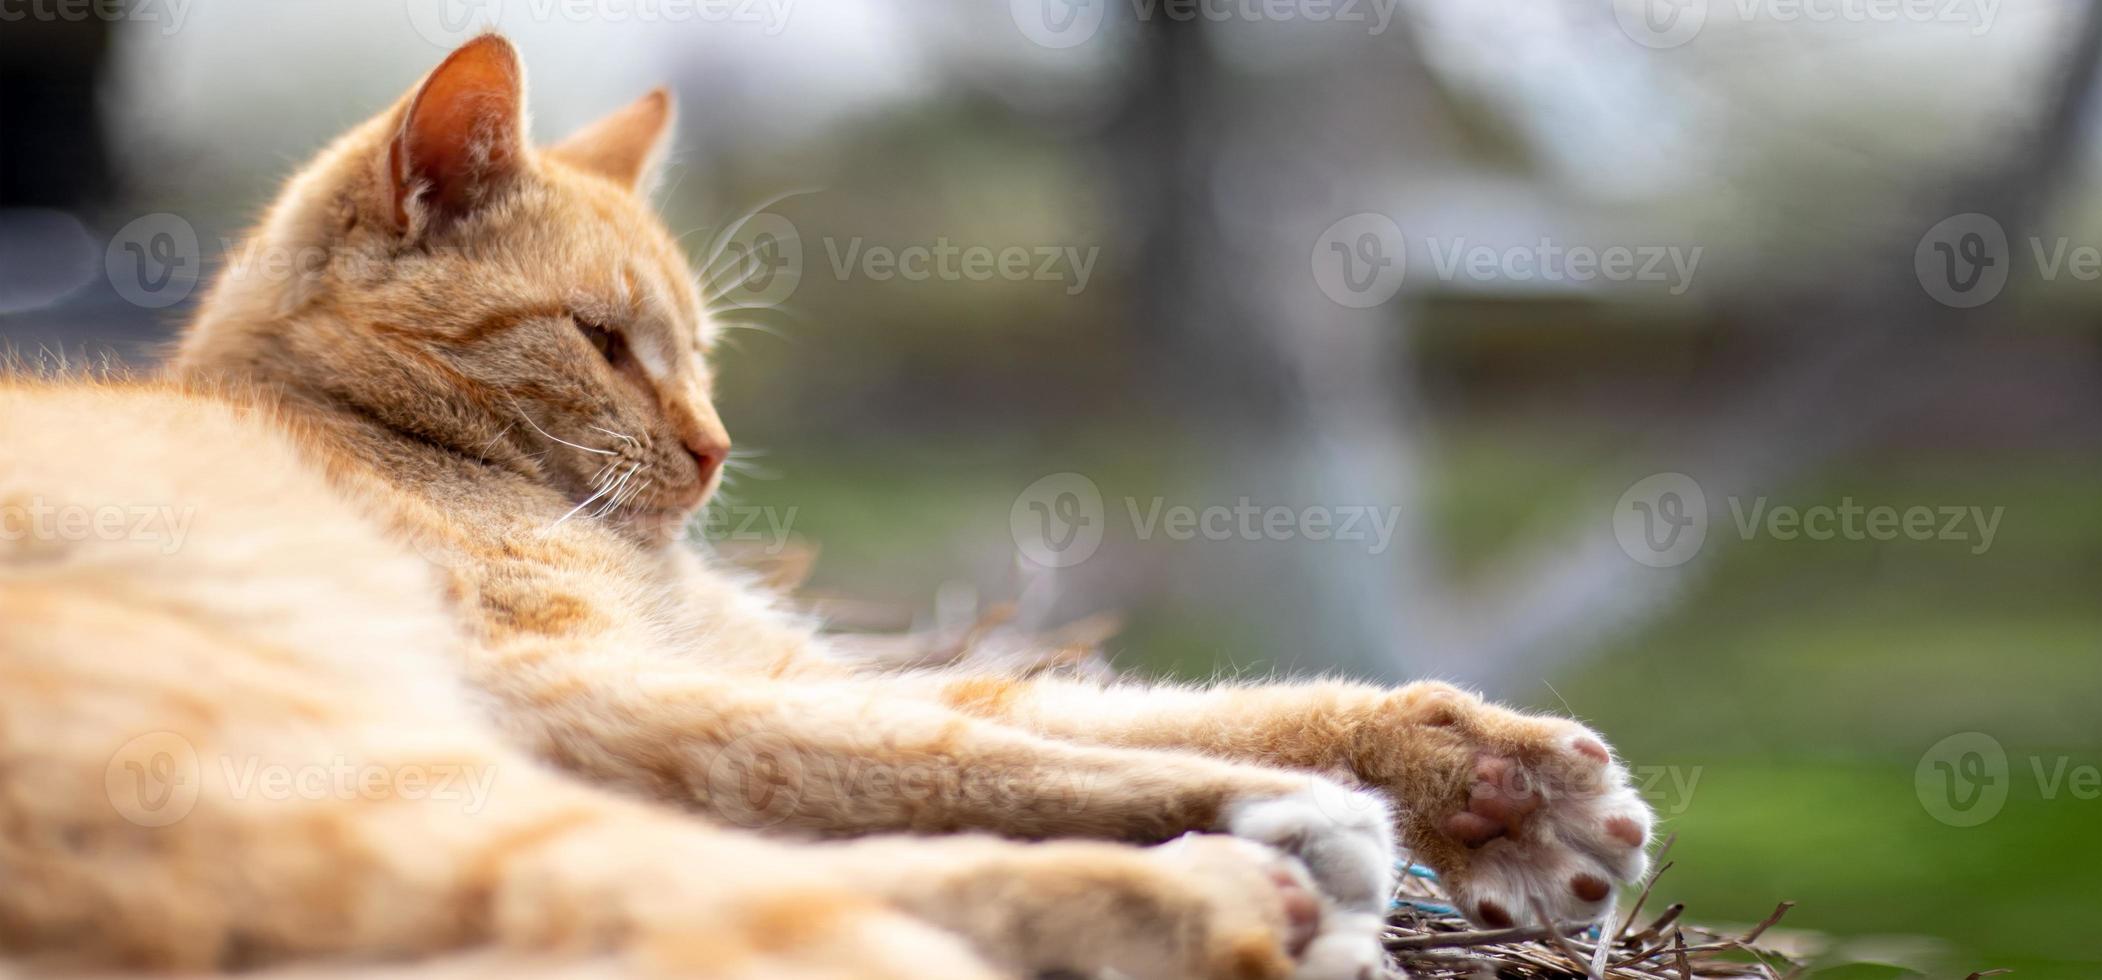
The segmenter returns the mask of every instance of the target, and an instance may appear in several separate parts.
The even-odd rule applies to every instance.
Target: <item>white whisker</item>
[[[578,504],[556,521],[551,524],[547,530],[552,530],[564,523],[577,513],[605,495],[608,491],[602,489],[594,493]]]
[[[733,458],[725,458],[722,464],[726,479],[731,476],[763,480],[776,480],[782,478],[779,473],[745,459]]]
[[[613,456],[617,454],[610,450],[594,448],[573,443],[555,436],[543,429],[514,403],[514,410],[518,411],[521,419],[537,432],[546,438],[561,444],[583,451],[601,455]]]
[[[616,510],[622,505],[624,496],[629,488],[631,481],[641,468],[641,464],[637,463],[630,467],[613,486],[613,494],[599,510],[594,513],[594,518],[600,518]]]
[[[743,226],[755,217],[769,208],[790,198],[818,192],[819,188],[785,192],[767,199],[728,225],[722,232],[720,236],[712,241],[709,254],[700,267],[705,270],[713,267],[720,258],[723,250]]]
[[[752,268],[753,263],[732,261],[716,271],[703,270],[708,276],[701,284],[701,293],[705,296],[723,296],[735,290],[743,289],[753,280],[760,277],[766,270],[762,268]],[[744,274],[733,284],[724,284],[725,273],[740,271],[744,269]],[[777,271],[773,274],[795,281],[801,278],[796,270]],[[750,308],[768,308],[755,305]]]
[[[501,439],[511,431],[517,423],[513,422],[508,424],[488,440],[478,452],[478,455],[486,456],[489,449],[497,441]]]

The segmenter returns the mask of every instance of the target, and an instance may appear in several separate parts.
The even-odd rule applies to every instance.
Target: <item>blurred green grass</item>
[[[2039,451],[1995,453],[1973,450],[1938,455],[1895,453],[1852,461],[1768,493],[1773,504],[1974,505],[2006,508],[1991,548],[1977,555],[1963,542],[1737,541],[1722,502],[1711,502],[1711,535],[1695,584],[1665,617],[1519,695],[1543,710],[1574,710],[1609,734],[1634,763],[1664,770],[1655,801],[1679,839],[1658,899],[1687,902],[1698,920],[1757,922],[1782,898],[1799,902],[1786,925],[1845,937],[1932,936],[1944,949],[1932,977],[2006,966],[2028,979],[2102,975],[2102,885],[2102,801],[2079,799],[2064,787],[2047,799],[2027,764],[2102,766],[2102,602],[2102,462]],[[819,584],[839,591],[921,603],[944,578],[983,579],[1001,569],[957,567],[1007,535],[1007,508],[1023,485],[1048,471],[1087,471],[1112,498],[1135,489],[1199,500],[1192,461],[1126,430],[1112,438],[1008,444],[861,453],[804,448],[767,461],[784,479],[750,486],[752,499],[801,505],[796,531],[824,544]],[[1446,573],[1463,581],[1530,535],[1589,519],[1641,473],[1617,472],[1595,448],[1609,440],[1505,425],[1442,431],[1427,459],[1427,523]],[[1261,605],[1246,595],[1140,608],[1119,649],[1119,663],[1150,673],[1190,676],[1267,667]],[[1970,730],[1993,735],[2010,754],[2011,795],[2002,813],[1978,828],[1938,823],[1916,795],[1912,777],[1923,753],[1945,736]],[[1854,966],[1831,976],[1898,975]]]
[[[1934,976],[2010,967],[2022,976],[2089,980],[2102,973],[2102,931],[2078,925],[2102,920],[2102,802],[2040,784],[2030,765],[2102,766],[2102,603],[2102,468],[2082,457],[1973,451],[1949,456],[1898,454],[1846,463],[1769,493],[1771,504],[1971,505],[2006,508],[1990,548],[1974,555],[1974,542],[1737,541],[1722,501],[1712,501],[1706,573],[1666,617],[1558,677],[1532,701],[1543,710],[1571,706],[1604,731],[1638,764],[1671,773],[1653,797],[1679,841],[1658,895],[1711,920],[1757,922],[1782,898],[1800,902],[1787,924],[1856,938],[1884,934],[1935,937],[1947,945]],[[1479,433],[1444,454],[1433,499],[1446,558],[1463,570],[1516,538],[1515,529],[1570,518],[1599,495],[1600,467],[1581,456],[1583,442]],[[2000,740],[2010,757],[2008,802],[1998,816],[1975,828],[1937,822],[1914,789],[1914,767],[1942,737],[1976,730]],[[1541,500],[1542,486],[1565,491]]]

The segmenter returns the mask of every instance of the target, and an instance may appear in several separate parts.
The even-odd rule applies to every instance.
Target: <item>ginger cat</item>
[[[0,951],[23,968],[298,969],[880,978],[1353,978],[1373,976],[1397,844],[1438,870],[1468,913],[1486,924],[1603,916],[1616,884],[1642,875],[1652,818],[1603,741],[1573,721],[1517,714],[1438,683],[1388,689],[1338,682],[1189,688],[864,668],[759,589],[689,551],[677,531],[714,488],[730,440],[709,401],[711,327],[684,256],[642,199],[672,115],[661,90],[544,151],[526,142],[523,71],[510,44],[490,34],[457,49],[400,102],[334,143],[291,181],[254,235],[264,251],[329,256],[288,276],[234,268],[218,281],[163,379],[134,383],[0,378]],[[148,526],[99,519],[133,510],[186,516],[179,547]]]

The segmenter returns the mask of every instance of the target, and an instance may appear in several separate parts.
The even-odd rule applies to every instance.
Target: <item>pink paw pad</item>
[[[1278,891],[1288,926],[1287,949],[1294,957],[1302,953],[1320,932],[1321,910],[1319,902],[1294,873],[1284,867],[1270,870],[1270,876]]]
[[[1605,821],[1604,828],[1607,835],[1630,848],[1642,848],[1646,842],[1646,833],[1638,821],[1631,817],[1617,816]]]
[[[1469,848],[1478,848],[1495,839],[1518,832],[1527,816],[1539,809],[1543,801],[1539,793],[1532,788],[1526,773],[1506,757],[1484,755],[1477,760],[1466,809],[1452,815],[1445,820],[1444,827],[1449,835]]]

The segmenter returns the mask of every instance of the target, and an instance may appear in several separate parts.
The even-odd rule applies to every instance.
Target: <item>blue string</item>
[[[1436,882],[1439,877],[1435,871],[1425,866],[1404,861],[1397,861],[1396,866],[1397,872],[1411,876]]]
[[[1389,907],[1392,909],[1409,908],[1435,915],[1458,915],[1457,909],[1449,905],[1407,898],[1396,898]],[[1437,872],[1427,867],[1405,861],[1398,861],[1395,866],[1398,873],[1435,882],[1438,878]]]
[[[1396,898],[1390,906],[1390,909],[1410,908],[1423,912],[1436,915],[1458,915],[1457,910],[1451,906],[1430,902],[1404,898]]]

